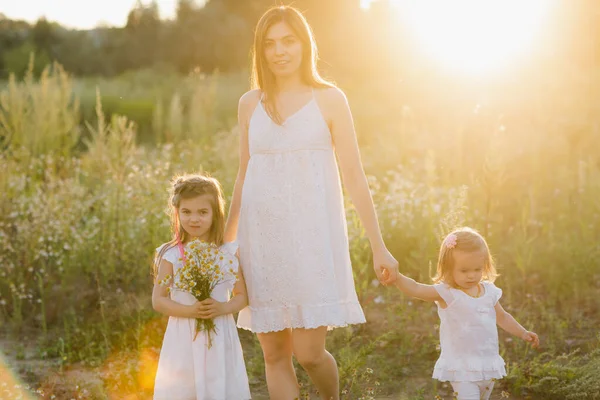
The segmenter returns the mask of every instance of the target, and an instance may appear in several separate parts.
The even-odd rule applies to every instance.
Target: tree
[[[157,60],[159,53],[160,46],[161,22],[159,16],[158,4],[153,0],[148,6],[144,6],[140,0],[137,0],[135,7],[129,13],[125,30],[128,40],[127,53],[128,57],[127,68],[138,68],[148,66],[154,64]]]
[[[8,73],[13,73],[19,79],[23,77],[28,70],[30,62],[33,61],[33,73],[35,76],[39,76],[43,70],[51,61],[48,55],[44,51],[36,53],[36,49],[34,45],[31,41],[28,41],[15,48],[9,50],[3,54],[3,63]]]

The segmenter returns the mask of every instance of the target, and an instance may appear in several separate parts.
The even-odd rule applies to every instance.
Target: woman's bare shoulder
[[[257,104],[260,99],[262,91],[259,89],[253,89],[241,95],[239,102],[240,108],[252,107],[252,106]]]
[[[247,125],[251,115],[258,104],[260,100],[262,91],[259,89],[254,89],[247,92],[241,96],[239,101],[238,108],[238,115],[240,121],[244,121],[243,124]]]
[[[348,103],[347,98],[343,90],[336,86],[332,86],[323,88],[315,89],[315,96],[318,103],[320,107],[324,108],[326,111],[331,112],[339,111],[340,109],[344,109],[348,107]]]
[[[315,95],[319,97],[325,101],[332,102],[346,102],[346,96],[342,89],[336,86],[328,86],[330,87],[315,88]]]

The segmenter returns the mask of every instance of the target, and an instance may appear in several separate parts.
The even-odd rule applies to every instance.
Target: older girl
[[[241,346],[233,315],[248,304],[242,271],[234,275],[238,267],[237,243],[224,243],[224,200],[221,186],[217,180],[201,175],[186,175],[175,178],[172,184],[169,204],[173,234],[171,241],[159,247],[155,263],[155,283],[152,296],[152,303],[155,310],[169,317],[160,355],[155,383],[154,400],[241,400],[250,399],[249,385]],[[194,238],[219,245],[223,256],[223,270],[233,270],[213,289],[210,299],[199,302],[189,293],[177,290],[168,291],[160,282],[173,277],[183,265],[182,259],[184,246]],[[212,340],[212,346],[208,349],[205,332],[200,332],[196,337],[196,318],[213,318],[216,326],[216,332]]]

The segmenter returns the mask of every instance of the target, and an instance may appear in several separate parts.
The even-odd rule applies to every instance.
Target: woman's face
[[[276,77],[287,77],[294,74],[299,73],[301,62],[302,64],[302,44],[299,39],[285,22],[279,22],[272,25],[268,30],[265,36],[264,43],[264,54],[269,68]]]

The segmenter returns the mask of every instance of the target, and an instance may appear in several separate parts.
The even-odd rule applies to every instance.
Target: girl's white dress
[[[280,126],[273,122],[259,101],[249,121],[248,135],[250,156],[243,186],[238,234],[240,262],[243,268],[249,297],[249,306],[240,312],[237,323],[239,327],[256,332],[269,332],[292,328],[337,327],[366,322],[356,294],[350,258],[347,230],[341,184],[330,131],[314,97]]]
[[[435,284],[435,288],[447,305],[445,309],[438,304],[438,314],[441,320],[440,329],[441,354],[434,367],[433,378],[443,381],[457,382],[462,381],[481,381],[501,378],[506,375],[504,359],[499,355],[498,330],[496,323],[496,315],[494,307],[502,295],[502,291],[491,282],[483,281],[484,294],[478,298],[474,298],[461,291],[443,283]]]
[[[242,400],[251,398],[242,350],[233,316],[230,314],[214,318],[217,332],[212,334],[212,347],[207,349],[207,335],[201,331],[194,341],[196,319],[169,317],[158,364],[155,382],[154,400]],[[226,280],[215,287],[210,297],[222,302],[229,300],[236,278],[230,273]],[[238,261],[236,255],[237,243],[225,243],[220,249],[227,255],[223,261],[223,270],[226,271],[233,266],[234,273],[238,268]],[[183,266],[178,247],[173,247],[166,251],[163,258],[173,264],[174,273]],[[185,305],[192,305],[196,300],[191,294],[173,289],[170,296],[172,300]],[[232,260],[233,264],[228,263]]]

